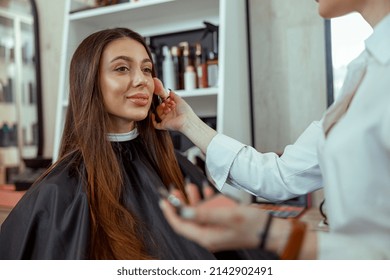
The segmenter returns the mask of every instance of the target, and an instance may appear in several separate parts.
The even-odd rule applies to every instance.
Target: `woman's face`
[[[332,18],[342,16],[348,14],[352,12],[359,11],[364,5],[366,1],[367,0],[316,0],[319,4],[319,14],[324,18]]]
[[[142,120],[146,118],[151,104],[154,90],[154,84],[152,74],[152,62],[149,57],[147,52],[142,44],[130,38],[121,38],[110,43],[106,46],[103,52],[100,63],[100,85],[103,96],[104,105],[110,116],[112,125],[109,129],[111,133],[123,133],[128,132],[134,128],[134,122]]]

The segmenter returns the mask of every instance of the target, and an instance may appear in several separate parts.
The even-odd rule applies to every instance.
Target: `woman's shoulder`
[[[25,199],[31,203],[33,201],[46,204],[53,200],[55,200],[57,204],[64,206],[68,204],[72,204],[75,199],[86,198],[86,193],[84,190],[82,182],[83,182],[81,173],[68,164],[58,164],[50,170],[48,174],[36,183],[26,192],[21,201],[22,204]]]
[[[77,175],[77,173],[71,173],[72,169],[67,166],[55,165],[45,177],[31,187],[13,209],[8,216],[2,225],[0,236],[0,246],[9,249],[0,252],[0,258],[7,259],[75,259],[84,258],[87,246],[89,223],[88,199],[86,194],[82,187],[82,177]]]

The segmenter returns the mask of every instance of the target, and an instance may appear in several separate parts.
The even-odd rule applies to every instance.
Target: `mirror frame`
[[[36,82],[36,87],[37,109],[38,133],[38,137],[37,158],[43,158],[44,140],[44,128],[43,113],[42,90],[41,68],[40,49],[40,40],[39,19],[38,12],[35,0],[29,0],[31,5],[31,9],[33,17],[34,23],[34,36],[35,58]]]

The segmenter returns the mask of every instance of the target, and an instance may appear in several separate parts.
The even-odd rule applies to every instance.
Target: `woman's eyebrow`
[[[117,60],[124,60],[130,62],[134,61],[133,59],[127,56],[126,56],[120,55],[122,56],[118,56],[112,59],[110,62],[111,63]],[[142,60],[142,63],[152,63],[151,59],[147,58],[146,58]]]
[[[118,56],[112,59],[110,62],[111,63],[117,60],[122,60],[129,61],[129,62],[133,61],[130,57],[121,55],[122,56]]]
[[[142,60],[142,63],[152,63],[151,59],[147,58],[146,58]]]

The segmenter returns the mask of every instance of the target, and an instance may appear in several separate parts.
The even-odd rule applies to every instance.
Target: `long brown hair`
[[[139,223],[134,215],[120,203],[120,197],[122,193],[123,181],[119,162],[111,144],[107,139],[109,123],[109,116],[105,109],[99,81],[99,66],[101,57],[106,45],[115,40],[122,38],[130,38],[136,40],[144,46],[151,60],[152,56],[142,36],[131,30],[124,28],[115,28],[100,31],[90,35],[78,46],[71,60],[69,80],[70,87],[69,102],[59,154],[59,161],[63,160],[69,156],[80,161],[79,168],[80,174],[84,174],[81,169],[85,168],[85,184],[89,201],[91,220],[91,233],[90,258],[97,259],[148,259],[152,258],[147,253],[141,237],[136,234]],[[146,119],[136,123],[139,135],[147,148],[158,169],[158,173],[166,187],[172,184],[183,191],[183,178],[175,156],[172,141],[168,132],[154,129],[151,119],[151,114],[159,103],[158,97],[154,94],[152,104]]]

